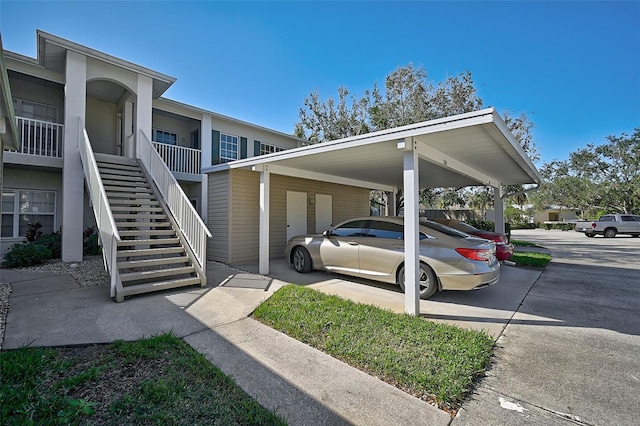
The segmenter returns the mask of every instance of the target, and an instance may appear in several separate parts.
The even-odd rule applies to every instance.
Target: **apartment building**
[[[207,218],[207,177],[200,172],[204,167],[298,147],[303,141],[286,134],[162,97],[177,79],[161,73],[42,31],[37,31],[37,58],[31,58],[16,52],[3,51],[3,61],[16,119],[17,146],[4,146],[1,243],[2,252],[15,243],[23,241],[30,224],[41,223],[43,233],[62,232],[62,261],[81,261],[83,254],[83,232],[90,227],[99,227],[104,250],[114,251],[105,255],[109,272],[120,271],[120,278],[112,272],[112,295],[126,287],[168,287],[179,278],[187,285],[205,282],[204,269],[208,232],[204,223]],[[157,269],[161,263],[177,265],[165,276]]]

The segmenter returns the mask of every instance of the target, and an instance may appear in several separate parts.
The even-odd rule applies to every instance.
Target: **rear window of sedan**
[[[369,227],[367,232],[367,236],[370,237],[391,239],[404,240],[404,226],[400,224],[388,222],[380,221],[376,221],[374,220],[370,222]],[[419,239],[421,240],[425,239],[429,237],[423,233],[419,233]]]
[[[446,235],[458,238],[467,238],[470,236],[465,233],[443,225],[438,223],[422,219],[420,221],[420,225],[434,230],[442,233]]]

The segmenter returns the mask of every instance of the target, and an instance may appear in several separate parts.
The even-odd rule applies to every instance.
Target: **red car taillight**
[[[461,255],[466,258],[472,260],[489,262],[491,258],[492,254],[492,250],[484,249],[460,248],[454,249]]]

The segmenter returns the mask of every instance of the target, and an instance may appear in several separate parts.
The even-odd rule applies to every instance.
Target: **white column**
[[[265,164],[263,171],[260,172],[260,193],[259,197],[260,209],[259,247],[259,273],[265,275],[269,273],[269,247],[270,243],[269,239],[270,215],[270,210],[269,206],[270,200],[270,173],[267,166]]]
[[[419,302],[419,267],[420,263],[419,258],[419,239],[418,235],[419,231],[419,205],[418,201],[419,185],[419,178],[418,155],[413,138],[405,140],[405,148],[403,160],[404,167],[403,172],[404,200],[405,268],[405,312],[412,315],[419,315],[420,311]]]
[[[130,99],[125,102],[124,107],[123,113],[124,127],[124,147],[122,155],[126,157],[133,158],[135,157],[135,132],[134,125],[135,121],[134,116],[135,112],[133,107],[134,101]],[[129,97],[132,98],[133,94]]]
[[[388,215],[391,216],[397,216],[396,205],[396,201],[397,191],[391,191],[387,192]]]
[[[203,112],[201,124],[201,137],[200,141],[201,151],[201,169],[211,166],[212,134],[212,130],[211,115]],[[204,174],[202,175],[201,198],[201,216],[206,224],[207,223],[208,215],[208,175]]]
[[[136,121],[135,128],[135,140],[138,140],[140,130],[142,130],[148,139],[151,141],[152,137],[151,131],[152,127],[152,111],[153,81],[151,78],[143,75],[138,75],[137,93],[137,97],[135,105],[135,117]]]
[[[64,144],[62,182],[62,260],[66,262],[82,261],[83,255],[83,240],[84,182],[84,174],[79,153],[79,145],[82,131],[85,127],[86,101],[86,74],[87,70],[86,57],[71,51],[67,51],[66,63]]]
[[[500,233],[505,233],[504,209],[504,205],[503,200],[501,197],[501,189],[498,185],[498,187],[493,187],[494,193],[494,208],[495,232]]]

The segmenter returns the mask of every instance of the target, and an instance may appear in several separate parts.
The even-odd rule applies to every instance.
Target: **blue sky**
[[[187,2],[37,2],[0,0],[0,25],[4,48],[27,56],[36,57],[36,28],[178,78],[165,97],[291,134],[305,97],[317,88],[322,98],[335,97],[339,86],[344,86],[359,97],[376,82],[383,86],[385,77],[396,68],[410,63],[424,67],[434,82],[469,69],[485,105],[516,113],[525,112],[535,124],[534,134],[544,161],[568,158],[569,153],[590,143],[603,144],[607,135],[630,133],[640,125],[640,1],[494,2],[362,2],[211,2],[207,1]]]

